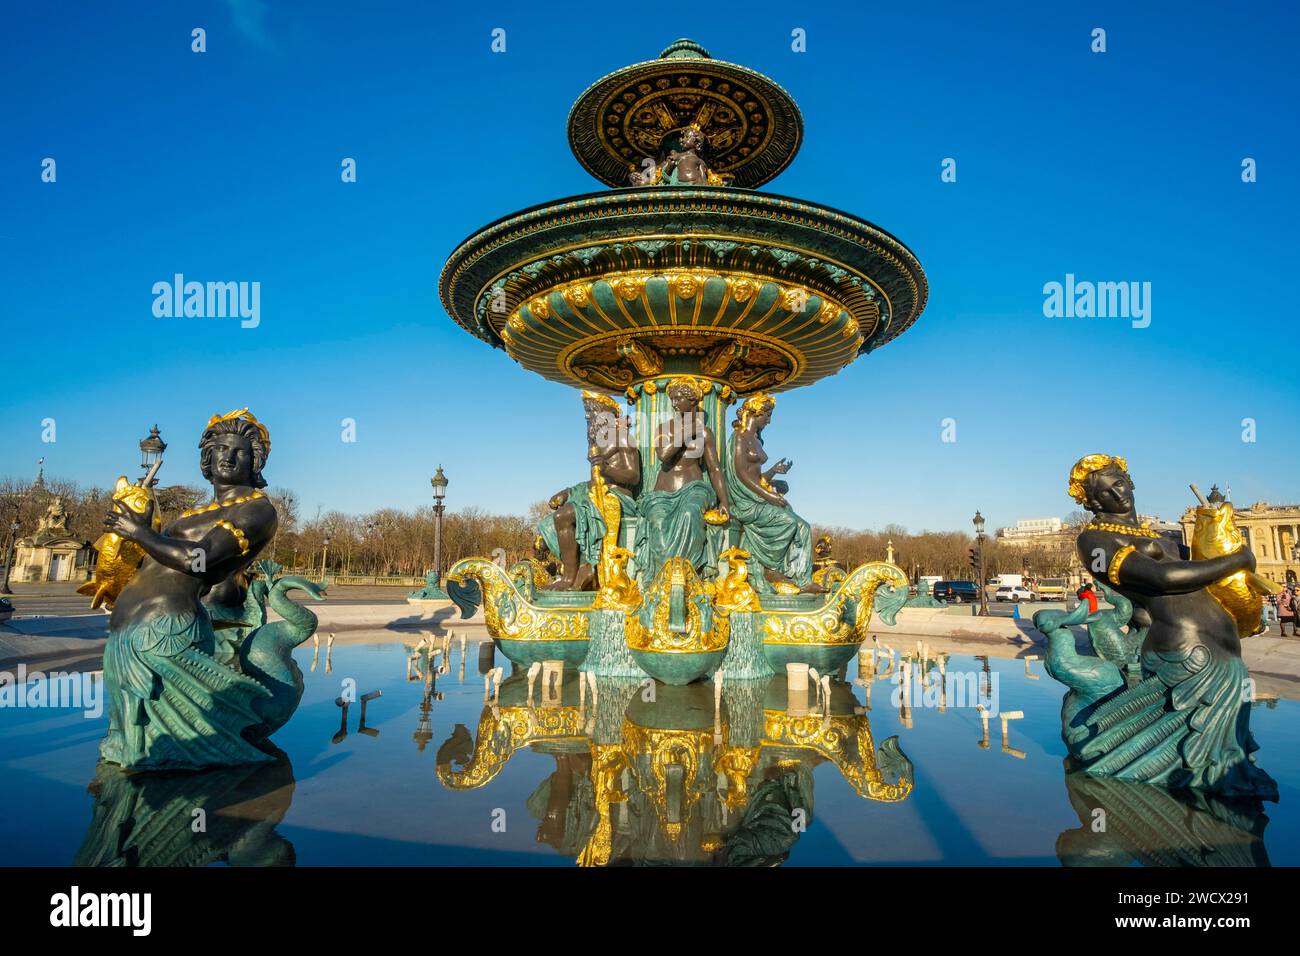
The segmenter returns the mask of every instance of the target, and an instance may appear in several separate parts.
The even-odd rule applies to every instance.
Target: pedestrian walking
[[[1287,627],[1291,628],[1291,636],[1297,636],[1296,629],[1297,613],[1300,609],[1294,585],[1288,585],[1277,597],[1277,606],[1281,636],[1287,636]]]

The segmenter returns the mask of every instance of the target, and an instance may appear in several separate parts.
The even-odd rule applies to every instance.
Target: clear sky
[[[722,58],[765,72],[795,95],[806,121],[804,148],[769,189],[852,212],[894,233],[914,250],[930,278],[930,305],[910,332],[831,379],[781,397],[766,443],[772,455],[793,457],[791,502],[813,522],[857,527],[966,528],[977,506],[993,526],[1070,511],[1065,472],[1083,452],[1127,454],[1143,511],[1175,517],[1191,500],[1186,483],[1230,485],[1236,502],[1300,500],[1300,323],[1296,323],[1298,27],[1286,4],[1100,4],[542,4],[165,2],[71,3],[7,4],[0,33],[0,283],[5,357],[0,474],[29,474],[44,455],[48,474],[105,484],[134,468],[137,442],[156,421],[170,445],[164,481],[199,482],[195,444],[208,415],[248,404],[272,429],[268,480],[296,490],[309,516],[317,505],[354,512],[427,503],[433,468],[446,466],[450,505],[516,512],[585,475],[583,419],[576,391],[539,379],[453,325],[436,299],[436,278],[449,251],[477,227],[527,205],[602,188],[570,156],[563,128],[570,104],[595,79],[688,35]],[[237,319],[155,318],[152,286],[178,272],[191,279],[261,282],[261,325],[241,330]],[[1151,322],[1043,316],[1043,286],[1070,273],[1080,280],[1151,282]],[[357,182],[341,182],[342,158],[357,160]],[[206,29],[206,53],[191,52],[192,28]],[[1090,52],[1094,27],[1106,29],[1106,53]],[[792,29],[806,30],[807,53],[791,51]],[[506,53],[490,52],[495,27],[506,29]],[[1241,182],[1245,157],[1257,161],[1257,183]],[[957,182],[941,182],[943,159],[956,159]],[[956,442],[942,442],[942,419],[956,419]],[[356,420],[356,442],[341,441],[342,419]],[[56,182],[41,182],[44,158],[56,160]],[[1242,441],[1244,418],[1255,420],[1255,442]]]

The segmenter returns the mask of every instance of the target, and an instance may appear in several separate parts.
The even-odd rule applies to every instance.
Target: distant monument
[[[88,575],[93,551],[87,541],[75,537],[68,527],[69,516],[61,497],[56,496],[52,500],[45,513],[40,519],[35,534],[18,540],[15,562],[15,579],[22,581],[67,581],[84,579]]]

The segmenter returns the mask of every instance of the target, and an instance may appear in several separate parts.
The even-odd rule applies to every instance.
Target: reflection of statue
[[[1094,776],[1084,773],[1066,773],[1065,780],[1070,801],[1082,825],[1062,833],[1056,843],[1056,853],[1064,866],[1142,866],[1189,867],[1258,867],[1270,865],[1263,837],[1268,821],[1259,799],[1223,800],[1200,791],[1172,791],[1146,784]]]
[[[319,599],[321,588],[300,578],[281,578],[268,593],[269,603],[287,619],[252,631],[240,644],[240,670],[219,662],[212,620],[199,598],[205,590],[245,570],[274,535],[277,519],[261,474],[270,446],[269,433],[246,409],[211,418],[200,440],[202,473],[213,483],[214,502],[184,512],[161,532],[155,530],[152,499],[141,513],[118,501],[105,520],[105,529],[140,548],[147,557],[114,603],[104,655],[104,678],[108,697],[109,731],[101,746],[102,758],[130,770],[187,769],[270,761],[274,758],[257,744],[284,723],[297,705],[303,685],[290,651],[314,632],[316,617],[286,597],[288,589],[304,589]]]
[[[790,459],[780,459],[764,472],[763,466],[768,459],[762,436],[763,429],[770,423],[775,401],[770,395],[759,394],[746,401],[739,410],[725,464],[731,501],[731,512],[742,528],[740,547],[749,552],[752,561],[762,572],[753,582],[760,593],[771,593],[774,586],[783,591],[825,592],[826,588],[812,581],[811,526],[791,509],[784,495],[788,492],[788,483],[775,477],[786,474],[792,465]]]
[[[565,856],[576,857],[590,838],[597,822],[592,781],[592,756],[588,753],[552,752],[557,769],[526,800],[525,805],[531,815],[539,821],[536,840],[553,847]]]
[[[712,577],[714,568],[706,568],[708,547],[706,511],[710,520],[725,523],[729,518],[730,502],[712,431],[706,426],[701,404],[706,383],[691,377],[681,377],[671,380],[666,391],[675,413],[671,419],[660,424],[655,436],[655,448],[661,467],[653,490],[645,492],[640,499],[640,514],[634,550],[639,577],[646,583],[655,578],[668,558],[681,556],[706,577]]]
[[[897,802],[908,798],[914,785],[912,764],[893,736],[877,745],[849,684],[831,680],[823,708],[793,710],[786,680],[728,682],[719,701],[711,685],[662,686],[651,696],[637,680],[598,679],[591,689],[584,678],[564,680],[556,705],[535,706],[527,676],[518,671],[500,685],[499,698],[484,705],[475,734],[459,723],[437,752],[436,771],[440,785],[456,791],[491,787],[513,755],[526,748],[554,759],[556,769],[526,800],[527,811],[540,821],[536,837],[582,865],[696,863],[715,865],[774,865],[785,860],[803,828],[790,826],[798,810],[805,824],[812,818],[814,769],[825,761],[834,766],[858,796],[872,801]]]
[[[75,866],[181,867],[206,866],[222,861],[232,866],[292,866],[295,862],[294,846],[274,829],[290,807],[295,783],[289,759],[279,752],[269,764],[213,769],[191,774],[129,774],[111,764],[100,764],[89,789],[95,798],[91,826],[77,854]]]
[[[1132,624],[1147,631],[1140,650],[1140,680],[1131,687],[1126,678],[1125,640],[1094,640],[1098,657],[1077,654],[1069,625],[1085,622],[1088,607],[1069,612],[1039,611],[1034,623],[1049,639],[1048,672],[1070,688],[1062,708],[1063,736],[1072,756],[1086,773],[1178,787],[1200,788],[1220,794],[1277,798],[1277,784],[1254,764],[1252,753],[1257,748],[1249,729],[1249,675],[1242,661],[1237,622],[1207,588],[1241,571],[1254,572],[1255,558],[1244,546],[1216,557],[1181,561],[1176,545],[1138,521],[1125,459],[1091,454],[1075,464],[1070,476],[1070,494],[1096,515],[1078,537],[1078,552],[1085,566],[1101,568],[1118,595],[1133,604]]]
[[[589,482],[584,481],[559,492],[549,500],[553,513],[542,519],[538,526],[539,533],[551,552],[561,559],[562,573],[548,588],[554,590],[591,590],[594,585],[594,570],[598,565],[606,526],[603,516],[591,499]],[[593,468],[598,467],[602,476],[619,499],[623,515],[635,514],[635,497],[641,470],[640,454],[629,435],[629,421],[621,415],[618,404],[607,396],[587,391],[582,394],[587,417],[588,461]]]

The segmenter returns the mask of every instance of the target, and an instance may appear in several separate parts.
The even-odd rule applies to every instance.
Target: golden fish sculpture
[[[145,553],[141,547],[112,532],[103,534],[94,545],[99,555],[93,577],[77,589],[78,593],[92,597],[91,608],[104,607],[111,610],[115,601],[142,563]],[[112,499],[138,515],[144,515],[152,495],[147,487],[129,483],[125,476],[120,476],[115,483]],[[152,520],[153,531],[161,531],[161,517],[156,508]]]
[[[1260,627],[1263,596],[1281,591],[1280,587],[1256,574],[1242,570],[1209,586],[1207,590],[1234,619],[1239,637],[1254,635]],[[1190,550],[1193,558],[1199,560],[1221,556],[1235,552],[1245,546],[1244,537],[1236,525],[1233,507],[1229,501],[1216,505],[1206,503],[1196,509]]]

